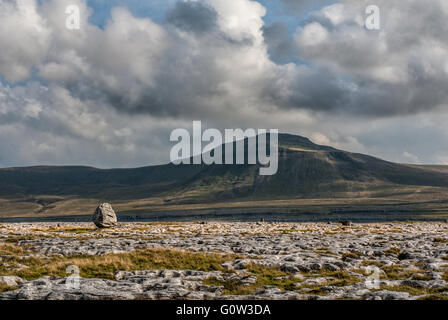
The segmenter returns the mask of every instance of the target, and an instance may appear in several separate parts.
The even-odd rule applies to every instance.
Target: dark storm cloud
[[[191,31],[197,33],[204,33],[208,32],[216,27],[217,14],[215,10],[210,6],[200,2],[185,2],[181,1],[176,3],[175,7],[167,13],[167,22],[174,25],[178,28],[185,31]]]
[[[330,114],[344,114],[357,117],[383,118],[416,114],[430,111],[439,108],[446,107],[448,79],[427,79],[418,74],[413,82],[404,84],[392,84],[368,80],[356,81],[352,79],[340,79],[328,69],[308,70],[306,76],[299,75],[289,88],[290,94],[286,95],[278,94],[283,90],[273,85],[265,89],[265,99],[275,103],[282,108],[291,109],[306,109],[311,111],[324,112]]]
[[[394,2],[380,0],[376,2],[380,9],[382,23],[379,31],[369,31],[364,28],[365,8],[371,2],[363,1],[346,0],[311,13],[304,26],[297,31],[295,38],[299,58],[313,65],[315,71],[321,70],[319,74],[313,74],[308,83],[296,88],[312,94],[316,85],[322,83],[322,95],[334,100],[333,104],[325,103],[320,96],[314,99],[315,103],[307,103],[310,109],[373,117],[385,117],[421,113],[448,105],[448,95],[445,89],[448,79],[448,62],[445,20],[448,15],[448,9],[445,3],[435,0],[431,7],[420,1],[409,0],[402,6]],[[300,108],[302,95],[295,93],[289,102]]]
[[[290,37],[290,33],[286,24],[278,21],[270,24],[263,27],[263,35],[269,51],[271,59],[276,62],[281,63],[290,62],[294,58],[295,54],[294,46],[291,38]]]

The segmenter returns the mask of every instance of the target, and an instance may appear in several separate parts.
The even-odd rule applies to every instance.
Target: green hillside
[[[448,188],[448,170],[442,166],[418,166],[392,163],[370,156],[342,151],[330,147],[317,145],[304,137],[283,134],[279,136],[279,162],[277,175],[269,176],[259,176],[259,165],[182,165],[176,166],[172,164],[131,169],[100,169],[89,167],[52,167],[48,166],[0,169],[0,216],[14,216],[17,211],[21,214],[32,213],[57,215],[59,210],[75,214],[79,214],[99,201],[118,202],[129,212],[137,211],[150,205],[165,206],[224,202],[261,201],[285,199],[338,199],[362,197],[381,197],[401,194],[405,190],[434,190],[438,193]]]

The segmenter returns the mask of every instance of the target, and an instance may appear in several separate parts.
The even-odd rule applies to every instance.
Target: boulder
[[[92,219],[94,224],[99,228],[110,228],[116,226],[117,222],[117,220],[116,215],[112,207],[109,203],[101,203],[96,209],[94,214],[93,215]]]

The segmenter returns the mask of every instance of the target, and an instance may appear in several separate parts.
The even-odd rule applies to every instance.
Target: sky
[[[166,163],[173,143],[169,141],[171,130],[178,128],[190,129],[194,120],[201,120],[204,127],[221,129],[236,128],[272,129],[308,137],[314,142],[354,152],[360,152],[397,162],[423,164],[448,164],[448,23],[448,3],[444,0],[335,0],[198,0],[194,1],[158,0],[0,0],[0,167],[43,165],[88,165],[102,168],[143,166]],[[366,7],[373,4],[380,9],[380,30],[369,30],[365,27]],[[75,31],[66,27],[68,5],[77,5],[80,9],[80,29]]]

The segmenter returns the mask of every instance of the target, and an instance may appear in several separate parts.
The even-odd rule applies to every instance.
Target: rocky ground
[[[203,223],[121,223],[116,228],[99,230],[89,223],[36,223],[0,224],[0,261],[0,299],[448,299],[448,223],[383,223],[343,225],[339,223],[239,223],[208,222]],[[160,249],[207,254],[200,257],[227,257],[216,267],[172,270],[176,266],[175,260],[164,268],[153,269],[164,264],[154,260],[153,264],[134,262],[130,265],[123,262],[129,253]],[[112,276],[98,277],[83,276],[87,271],[85,265],[80,265],[81,277],[65,276],[43,265],[54,264],[65,267],[69,262],[77,268],[75,261],[86,261],[91,258],[101,262],[96,268],[113,270]],[[145,270],[148,265],[155,266]]]

